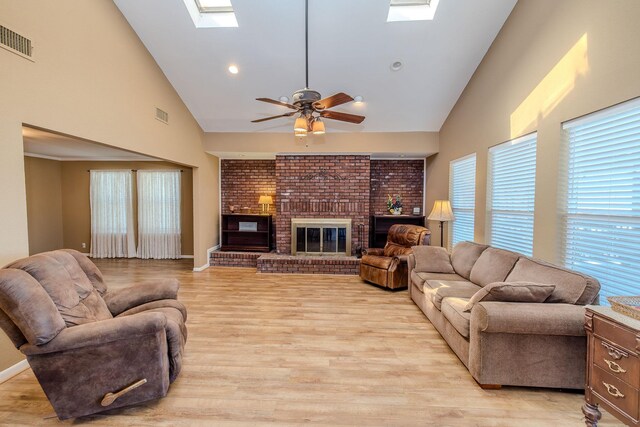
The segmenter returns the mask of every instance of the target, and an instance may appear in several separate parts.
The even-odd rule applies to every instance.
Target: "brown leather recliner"
[[[430,230],[422,226],[399,224],[394,224],[389,230],[386,244],[384,249],[369,249],[365,251],[360,264],[360,277],[364,280],[380,286],[392,289],[406,288],[408,283],[408,274],[407,261],[408,255],[412,253],[411,246],[430,245]]]
[[[73,418],[159,398],[165,395],[181,369],[183,351],[187,336],[185,306],[176,300],[179,284],[173,279],[132,286],[116,290],[107,290],[101,272],[87,257],[76,251],[68,250],[57,250],[36,255],[13,262],[0,270],[0,326],[20,351],[27,356],[28,362],[54,409],[59,419]]]

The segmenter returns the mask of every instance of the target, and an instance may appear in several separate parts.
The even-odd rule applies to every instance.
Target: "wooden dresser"
[[[640,382],[640,321],[613,311],[610,307],[588,306],[585,315],[585,329],[587,333],[587,373],[585,393],[585,403],[583,410],[587,426],[596,426],[601,416],[598,406],[601,406],[627,425],[638,426],[640,414],[639,396]]]

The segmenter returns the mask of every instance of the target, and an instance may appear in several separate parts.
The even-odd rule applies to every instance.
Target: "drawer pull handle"
[[[614,386],[605,382],[603,382],[603,385],[607,388],[607,392],[611,395],[615,397],[619,397],[623,398],[626,396],[623,394]]]
[[[616,362],[605,359],[604,360],[605,362],[608,366],[611,371],[615,373],[625,373],[628,372],[617,363]]]
[[[628,357],[628,355],[626,352],[619,350],[603,341],[600,343],[606,348],[609,355],[611,357],[616,360],[620,360],[623,357]]]

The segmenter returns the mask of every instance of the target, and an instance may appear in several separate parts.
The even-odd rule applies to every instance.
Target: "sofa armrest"
[[[150,302],[166,299],[177,299],[177,295],[179,288],[179,282],[175,279],[166,279],[158,282],[143,283],[107,292],[103,297],[112,315],[116,316],[121,313],[136,306]]]
[[[585,306],[569,304],[543,303],[493,302],[483,302],[475,304],[471,312],[471,328],[482,332],[491,333],[525,334],[534,335],[577,336],[585,336],[584,321]]]
[[[163,313],[149,312],[78,325],[64,329],[52,340],[46,344],[42,345],[25,344],[20,347],[21,352],[28,356],[59,352],[110,343],[117,341],[156,333],[165,329],[167,321]]]
[[[383,256],[384,254],[384,249],[380,248],[368,248],[363,251],[363,255],[370,255]]]

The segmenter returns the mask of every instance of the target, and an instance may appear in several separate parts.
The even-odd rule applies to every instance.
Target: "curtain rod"
[[[153,170],[150,169],[149,171],[173,171],[176,169],[165,169],[157,170],[153,169]],[[139,170],[133,169],[131,169],[132,172],[136,172]],[[179,172],[184,172],[184,170],[180,169]],[[101,169],[99,169],[95,171],[101,171]],[[91,170],[87,170],[87,172],[91,172]],[[144,169],[143,171],[145,171]]]

